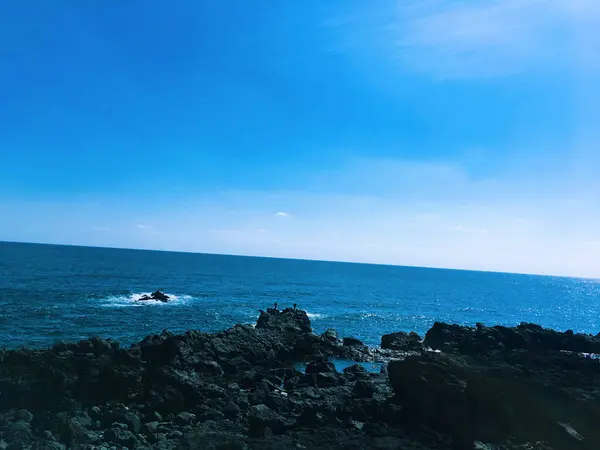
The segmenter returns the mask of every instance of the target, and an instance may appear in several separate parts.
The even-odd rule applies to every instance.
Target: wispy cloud
[[[430,72],[442,77],[496,76],[536,69],[540,64],[546,69],[553,66],[568,69],[600,69],[600,62],[597,57],[600,36],[596,31],[600,25],[600,3],[596,0],[496,0],[483,2],[438,0],[423,2],[419,5],[403,2],[397,9],[396,21],[391,28],[390,38],[394,52],[401,62],[415,69]]]
[[[278,217],[290,217],[290,214],[286,212],[285,212],[280,211],[275,214]]]
[[[154,235],[158,235],[161,234],[160,232],[155,229],[151,226],[146,224],[138,224],[137,227],[140,231],[141,230],[146,233]]]
[[[381,58],[389,63],[398,65],[401,71],[410,70],[440,78],[496,77],[531,71],[558,69],[567,71],[571,74],[575,71],[600,71],[600,60],[597,56],[600,48],[600,2],[596,0],[431,0],[415,1],[383,0],[374,7],[370,4],[350,13],[347,9],[326,23],[327,28],[339,30],[337,51],[367,59],[371,66],[378,63],[372,58]]]

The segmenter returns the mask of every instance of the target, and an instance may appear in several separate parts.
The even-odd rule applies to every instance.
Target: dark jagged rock
[[[364,398],[372,398],[375,392],[375,389],[373,385],[369,380],[363,379],[359,379],[356,383],[353,389],[353,393],[359,397]]]
[[[305,373],[308,374],[329,373],[327,372],[333,373],[337,372],[335,365],[331,362],[324,360],[316,360],[307,364],[306,367]]]
[[[388,371],[396,402],[402,405],[407,419],[423,422],[452,436],[454,442],[464,446],[480,441],[499,445],[505,443],[508,435],[517,443],[545,441],[551,449],[596,449],[600,441],[600,433],[590,417],[600,417],[600,405],[597,394],[591,397],[565,387],[565,383],[574,383],[580,386],[599,383],[589,378],[600,372],[599,362],[563,353],[533,356],[528,352],[516,352],[508,356],[503,353],[489,353],[483,359],[473,360],[463,357],[433,354],[409,357],[404,360],[390,363]],[[571,373],[565,374],[564,367],[570,367]]]
[[[371,349],[347,338],[344,346],[332,329],[320,336],[313,333],[306,312],[289,308],[282,311],[271,309],[260,314],[256,327],[241,324],[213,335],[192,330],[178,336],[165,330],[125,349],[114,342],[95,337],[75,343],[59,343],[47,350],[24,349],[0,351],[0,449],[37,448],[50,450],[127,448],[132,449],[271,449],[304,448],[327,449],[521,449],[600,449],[600,431],[596,430],[600,415],[600,362],[559,350],[578,352],[595,348],[597,337],[557,332],[529,324],[513,328],[479,326],[472,328],[436,324],[427,335],[425,344],[445,353],[426,352],[417,334],[396,333],[382,337],[382,349]],[[332,360],[373,361],[390,361],[387,373],[368,373],[362,365],[352,365],[339,374]],[[298,362],[306,363],[306,374],[293,369]],[[406,358],[407,351],[419,353]]]
[[[364,346],[364,343],[358,339],[351,337],[347,337],[343,338],[343,345],[346,346]]]
[[[286,425],[286,421],[284,417],[268,408],[265,404],[260,404],[251,407],[248,415],[249,435],[256,437],[264,437],[266,430],[268,429],[276,434],[280,434],[284,432]]]
[[[404,332],[397,332],[394,333],[383,335],[381,339],[381,348],[384,349],[402,351],[420,351],[423,349],[421,337],[417,333],[413,332],[408,333]]]
[[[345,368],[343,371],[344,374],[350,377],[364,377],[368,376],[368,372],[367,371],[362,365],[356,364]]]
[[[322,335],[321,333],[321,338],[325,340],[334,344],[337,344],[339,341],[338,335],[336,330],[332,329],[327,329]]]
[[[259,329],[268,329],[286,333],[291,332],[311,333],[312,329],[310,321],[305,311],[291,308],[287,308],[282,311],[271,309],[267,312],[261,311],[256,326]]]
[[[547,329],[535,324],[523,323],[516,327],[511,328],[502,326],[487,327],[481,324],[474,327],[469,327],[457,325],[452,325],[436,322],[425,336],[424,345],[439,350],[469,354],[479,354],[494,350],[515,350],[524,349],[534,351],[569,351],[581,353],[600,353],[600,337],[582,334],[575,334],[571,331],[563,332]]]
[[[169,298],[171,297],[158,290],[149,295],[144,295],[137,301],[156,301],[167,302],[171,299]]]
[[[136,445],[135,435],[131,432],[121,427],[116,426],[111,428],[104,433],[104,438],[110,443],[132,447]]]

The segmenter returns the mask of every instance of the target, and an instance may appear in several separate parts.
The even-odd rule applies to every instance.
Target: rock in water
[[[170,298],[171,297],[158,290],[149,295],[144,295],[138,300],[141,301],[155,301],[168,302]]]

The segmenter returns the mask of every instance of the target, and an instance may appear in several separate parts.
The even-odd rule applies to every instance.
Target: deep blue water
[[[523,321],[530,321],[554,328],[597,333],[600,329],[600,282],[580,279],[434,269],[164,252],[6,243],[0,243],[0,346],[47,346],[59,340],[73,341],[93,335],[115,338],[129,344],[151,333],[167,329],[177,332],[192,328],[207,331],[221,330],[237,323],[255,323],[260,308],[265,309],[277,300],[281,308],[295,303],[310,313],[316,332],[335,327],[342,336],[354,336],[376,346],[382,334],[400,330],[424,333],[435,320],[467,324],[478,322],[513,325]],[[159,289],[178,297],[171,303],[135,303],[140,294]]]

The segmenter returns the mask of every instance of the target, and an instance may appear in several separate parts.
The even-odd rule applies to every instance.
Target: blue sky
[[[595,0],[492,0],[484,2],[445,0],[364,2],[352,0],[285,2],[277,1],[165,2],[152,0],[121,2],[80,1],[44,2],[25,0],[0,4],[0,164],[0,240],[8,240],[261,255],[600,277],[600,3]]]

